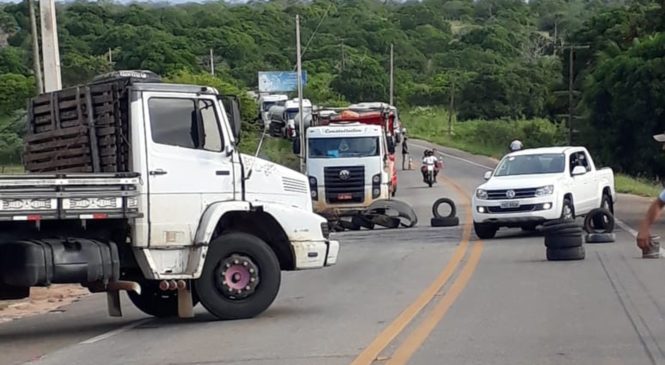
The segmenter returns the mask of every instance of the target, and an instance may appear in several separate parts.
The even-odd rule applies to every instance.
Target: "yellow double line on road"
[[[466,211],[462,240],[443,270],[432,283],[419,296],[415,301],[411,304],[391,323],[384,329],[364,351],[355,358],[351,365],[370,365],[375,362],[381,353],[423,310],[450,279],[456,271],[466,254],[470,243],[472,217],[470,199],[460,186],[448,178],[440,177],[446,184],[454,188],[465,201],[469,207]],[[481,241],[474,241],[469,256],[459,274],[448,290],[419,324],[398,347],[388,361],[386,365],[402,365],[407,363],[413,355],[422,345],[429,335],[441,320],[469,282],[477,266],[483,250],[483,245]]]

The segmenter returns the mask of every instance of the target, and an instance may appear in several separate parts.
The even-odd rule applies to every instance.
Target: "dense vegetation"
[[[565,128],[544,121],[520,122],[516,128],[505,120],[545,119],[555,124],[561,121],[560,115],[567,112],[568,63],[569,50],[560,46],[585,43],[591,48],[576,50],[574,80],[576,109],[575,142],[591,146],[601,161],[627,173],[656,177],[665,172],[665,158],[649,135],[665,129],[665,5],[651,0],[533,0],[527,3],[519,0],[430,0],[399,2],[373,0],[253,1],[241,6],[220,2],[180,5],[122,5],[103,0],[96,2],[79,1],[59,6],[58,19],[64,85],[82,83],[94,75],[112,69],[149,69],[176,80],[216,83],[228,92],[256,88],[258,70],[294,70],[295,61],[294,14],[302,16],[303,65],[310,77],[304,93],[319,104],[388,99],[389,44],[394,44],[395,54],[396,103],[403,109],[424,106],[447,106],[454,90],[457,120],[488,120],[474,123],[473,133],[480,138],[511,139],[515,131],[529,144],[565,142]],[[20,150],[20,123],[26,98],[35,92],[26,2],[0,6],[0,161],[15,161]],[[215,54],[215,77],[208,76],[210,48]],[[255,114],[251,99],[242,100],[249,120]],[[543,139],[541,131],[550,131],[555,134]]]

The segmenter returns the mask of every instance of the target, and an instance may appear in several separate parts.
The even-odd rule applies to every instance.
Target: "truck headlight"
[[[535,196],[539,196],[537,197],[549,195],[553,194],[554,188],[554,186],[552,185],[548,185],[537,189],[535,193]]]
[[[379,174],[373,176],[372,181],[375,185],[376,184],[380,183],[381,179],[381,175]]]
[[[482,189],[477,189],[476,192],[476,198],[484,200],[488,198],[488,196],[487,191]]]

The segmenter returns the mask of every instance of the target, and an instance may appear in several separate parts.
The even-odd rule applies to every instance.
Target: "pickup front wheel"
[[[244,233],[228,233],[220,236],[211,242],[201,276],[195,283],[196,290],[202,304],[210,313],[221,319],[242,319],[251,318],[265,311],[272,303],[277,295],[281,280],[281,272],[279,262],[274,252],[264,241],[255,236]]]
[[[489,239],[494,238],[498,229],[498,227],[492,224],[482,223],[478,223],[474,222],[474,230],[477,236],[481,239]]]

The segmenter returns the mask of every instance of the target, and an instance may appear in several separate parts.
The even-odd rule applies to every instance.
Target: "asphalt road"
[[[420,225],[411,229],[347,232],[336,235],[342,246],[338,265],[323,270],[285,273],[281,293],[271,308],[256,319],[237,321],[215,321],[198,306],[195,320],[158,320],[147,317],[127,305],[124,319],[108,318],[105,309],[105,295],[93,295],[60,311],[0,325],[0,364],[18,364],[34,359],[33,364],[171,364],[175,365],[240,364],[450,364],[653,364],[665,362],[665,286],[660,284],[665,273],[665,261],[642,259],[629,232],[618,230],[616,244],[586,245],[587,259],[573,262],[546,262],[542,237],[515,230],[500,231],[497,239],[479,242],[472,233],[468,211],[469,197],[493,161],[444,149],[446,167],[438,184],[428,189],[417,170],[400,172],[398,198],[415,205]],[[455,199],[462,225],[451,228],[430,228],[429,223],[431,202],[442,195]],[[628,198],[626,203],[617,203],[617,216],[629,225],[637,224],[648,201]],[[414,141],[410,146],[416,162],[423,151]]]

